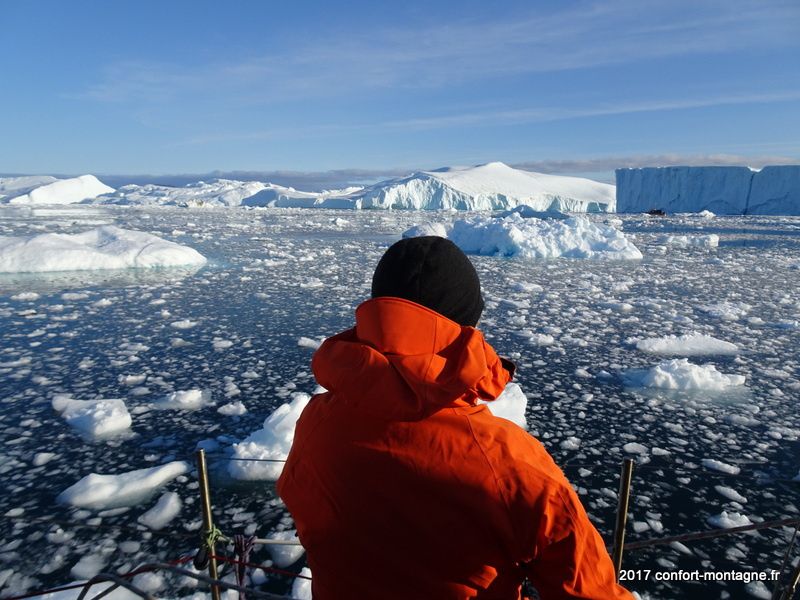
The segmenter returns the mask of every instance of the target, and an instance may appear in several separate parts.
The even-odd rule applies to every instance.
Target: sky
[[[155,175],[233,172],[315,179],[363,180],[420,169],[501,161],[533,170],[611,178],[616,167],[676,164],[783,164],[800,162],[800,3],[796,0],[530,1],[330,2],[91,0],[2,0],[0,15],[0,173]]]

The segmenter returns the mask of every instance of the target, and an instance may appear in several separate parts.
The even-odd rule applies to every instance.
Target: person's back
[[[601,540],[565,478],[540,443],[511,422],[493,416],[477,399],[495,399],[511,378],[510,365],[498,357],[477,329],[457,323],[419,303],[374,292],[374,298],[356,309],[356,327],[326,341],[314,356],[313,369],[318,382],[329,391],[313,398],[299,420],[293,447],[277,488],[293,516],[313,574],[314,599],[518,599],[521,581],[528,576],[544,600],[559,598],[631,598],[614,580],[613,568]],[[477,300],[467,294],[446,312],[474,325],[482,307],[478,288]],[[429,263],[430,248],[446,241],[424,240],[403,245],[422,244]],[[426,301],[440,308],[442,302]]]

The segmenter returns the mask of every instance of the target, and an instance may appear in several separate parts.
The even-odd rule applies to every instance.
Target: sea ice
[[[241,442],[234,445],[232,458],[238,459],[229,461],[228,470],[229,474],[236,479],[247,480],[277,480],[283,468],[283,462],[258,462],[244,459],[256,459],[270,461],[281,461],[286,459],[292,444],[297,420],[311,398],[307,393],[292,393],[291,402],[280,405],[265,421],[263,428],[254,432]]]
[[[531,259],[564,257],[575,258],[640,259],[643,255],[621,231],[608,226],[598,225],[583,217],[574,217],[564,220],[524,218],[516,212],[504,217],[477,216],[470,219],[455,221],[447,236],[466,253],[495,256],[519,257]],[[405,232],[404,237],[424,230],[418,227]]]
[[[731,528],[749,525],[753,522],[746,516],[734,511],[722,511],[719,515],[715,515],[707,518],[707,522],[714,527],[723,528]]]
[[[137,268],[154,268],[174,266],[199,266],[205,264],[206,259],[194,249],[171,242],[145,232],[126,230],[108,225],[77,234],[46,233],[32,236],[18,237],[0,236],[0,273],[74,271]]]
[[[174,492],[164,492],[155,505],[138,518],[138,522],[153,530],[158,530],[162,529],[171,522],[179,515],[182,507],[182,503],[179,495]]]
[[[524,429],[528,429],[525,413],[527,408],[528,400],[524,393],[518,384],[514,383],[508,383],[501,394],[493,401],[485,402],[493,415],[511,421]]]
[[[295,563],[305,553],[305,549],[300,544],[269,544],[267,548],[275,565],[280,568],[285,568]],[[270,535],[270,539],[299,542],[296,534],[296,530],[282,530],[274,533]]]
[[[701,462],[703,466],[709,469],[729,474],[736,475],[740,472],[740,467],[733,465],[731,465],[715,459],[704,458]]]
[[[636,341],[636,348],[643,352],[662,355],[697,356],[706,355],[735,355],[740,351],[736,345],[710,336],[697,333],[691,333],[679,336],[670,335],[664,337],[643,339]]]
[[[42,205],[78,203],[84,200],[95,198],[100,195],[114,192],[114,189],[104,184],[92,175],[84,175],[79,177],[56,180],[34,188],[24,194],[14,196],[7,200],[11,204],[31,204]]]
[[[745,385],[745,375],[727,375],[719,372],[713,364],[695,365],[684,358],[664,361],[658,365],[648,370],[634,370],[628,371],[623,375],[628,386],[678,390],[723,390],[730,387]]]
[[[291,597],[297,600],[312,600],[312,582],[308,579],[300,578],[296,578],[292,586]],[[312,577],[312,572],[308,567],[304,567],[299,574],[305,577]]]
[[[188,471],[188,464],[181,461],[174,461],[163,465],[131,471],[115,475],[89,474],[62,492],[57,499],[60,503],[82,508],[99,510],[137,505],[151,497],[154,492],[165,484]]]
[[[98,439],[108,437],[128,429],[132,423],[131,417],[123,400],[117,399],[77,400],[66,394],[56,394],[52,400],[52,405],[55,410],[60,413],[66,422],[84,435],[92,439]]]
[[[192,389],[191,390],[175,391],[160,399],[154,402],[153,407],[161,409],[173,409],[191,411],[195,411],[214,404],[210,390]]]

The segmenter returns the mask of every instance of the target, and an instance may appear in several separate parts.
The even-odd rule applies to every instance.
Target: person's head
[[[462,325],[476,326],[484,307],[478,275],[468,257],[450,240],[434,235],[404,239],[392,245],[381,258],[373,276],[372,289],[372,298],[388,296],[403,298],[424,306]]]

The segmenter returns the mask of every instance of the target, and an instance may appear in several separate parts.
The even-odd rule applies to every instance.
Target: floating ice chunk
[[[123,400],[115,399],[87,400],[76,400],[65,394],[56,394],[52,400],[52,406],[65,420],[68,424],[76,429],[82,434],[92,439],[99,439],[111,436],[127,429],[132,425],[132,419]]]
[[[285,568],[297,562],[306,550],[301,545],[277,544],[269,544],[267,548],[272,558],[275,565],[280,568]],[[286,541],[299,541],[296,534],[296,530],[284,530],[270,534],[270,539]]]
[[[690,356],[711,355],[735,355],[740,351],[736,345],[710,336],[696,333],[678,336],[670,335],[664,337],[643,339],[636,342],[637,350],[653,354]]]
[[[179,495],[174,492],[164,492],[155,505],[138,518],[138,522],[153,530],[159,530],[163,528],[171,522],[179,515],[182,507],[182,503]]]
[[[719,243],[719,236],[715,234],[709,234],[705,235],[697,235],[689,236],[683,235],[677,236],[671,235],[660,237],[660,243],[664,244],[688,247],[688,246],[707,247],[718,247]]]
[[[647,447],[639,443],[631,442],[627,443],[623,446],[623,450],[627,453],[641,455],[647,454],[648,450]]]
[[[303,578],[295,578],[291,592],[291,597],[297,600],[312,600],[312,584],[311,580]],[[301,576],[311,578],[312,574],[311,570],[307,567],[303,567],[300,573]]]
[[[238,416],[248,413],[247,409],[241,401],[237,401],[220,406],[217,410],[217,412],[225,416]]]
[[[16,294],[11,296],[11,299],[15,301],[34,301],[40,298],[40,294],[33,292],[21,292],[23,293]]]
[[[489,409],[494,416],[500,417],[511,421],[524,429],[527,429],[527,422],[525,416],[528,400],[518,384],[514,383],[508,383],[501,394],[492,402],[479,401],[487,404]]]
[[[34,455],[32,463],[35,467],[43,466],[58,456],[57,454],[49,452],[39,452]]]
[[[575,437],[571,436],[560,442],[560,448],[567,450],[577,450],[580,446],[580,442],[581,442],[580,438]]]
[[[188,329],[195,327],[199,323],[196,321],[192,321],[188,319],[177,321],[171,323],[170,326],[174,328],[183,330]]]
[[[448,237],[466,253],[495,256],[520,257],[529,259],[562,257],[575,258],[640,259],[643,255],[622,232],[612,227],[596,224],[584,217],[574,217],[563,221],[533,218],[525,219],[515,212],[503,218],[482,216],[456,221],[448,232]]]
[[[151,497],[155,491],[170,481],[189,470],[188,464],[182,461],[175,461],[159,466],[137,470],[115,475],[89,474],[62,492],[57,499],[61,503],[77,507],[98,510],[138,505]]]
[[[690,391],[695,390],[723,390],[727,388],[744,385],[746,377],[742,375],[727,375],[719,372],[713,364],[695,365],[684,358],[668,360],[648,370],[633,370],[626,372],[623,376],[628,386]]]
[[[145,232],[125,230],[108,225],[77,234],[47,233],[25,237],[0,236],[0,273],[28,272],[80,271],[91,270],[141,268],[157,268],[175,266],[199,266],[205,264],[206,259],[194,249],[171,242]]]
[[[298,339],[298,346],[303,347],[309,348],[315,350],[319,348],[324,340],[324,338],[317,340],[303,336]]]
[[[703,210],[698,213],[697,214],[696,216],[700,218],[709,220],[714,218],[716,217],[715,213],[712,212],[708,210]]]
[[[428,236],[435,236],[444,238],[448,238],[448,227],[441,223],[425,223],[416,225],[406,231],[402,235],[403,238],[408,238]]]
[[[283,462],[259,462],[240,459],[256,459],[270,461],[281,461],[287,458],[294,437],[296,422],[311,397],[304,393],[292,393],[291,402],[280,405],[265,421],[263,428],[254,432],[244,440],[233,447],[233,458],[237,459],[229,462],[228,471],[233,478],[244,480],[277,480],[283,468]]]
[[[79,177],[57,180],[35,188],[25,194],[11,198],[8,202],[12,204],[66,204],[77,203],[87,199],[91,199],[104,194],[113,193],[114,189],[104,184],[92,175],[84,175]]]
[[[172,409],[192,411],[201,409],[214,404],[210,390],[190,389],[192,390],[179,391],[173,392],[153,403],[155,408],[164,409]]]
[[[700,306],[699,309],[713,317],[726,321],[734,321],[746,316],[752,307],[746,303],[721,302],[715,304]]]
[[[85,554],[80,559],[70,570],[70,575],[79,579],[90,579],[102,571],[107,563],[107,558],[100,554]]]
[[[746,516],[734,511],[722,511],[719,515],[715,515],[707,518],[707,522],[714,527],[723,528],[731,528],[749,525],[753,522]]]
[[[722,462],[715,459],[710,459],[706,458],[701,460],[701,464],[705,467],[709,469],[721,472],[735,475],[740,472],[740,467]]]
[[[716,485],[715,490],[723,496],[733,501],[738,502],[742,504],[747,503],[747,499],[732,488],[725,486],[720,485]]]

